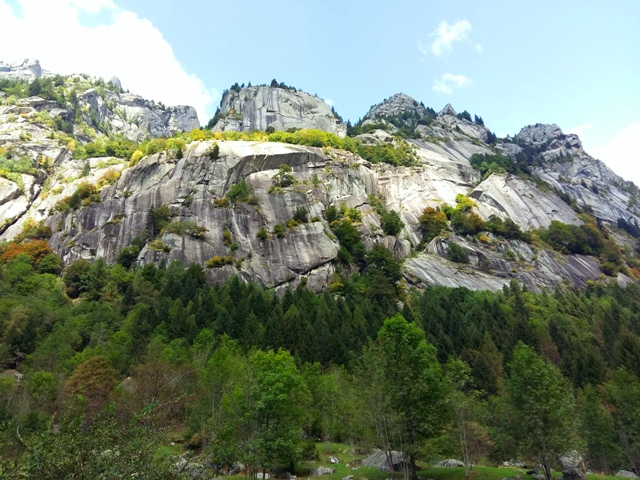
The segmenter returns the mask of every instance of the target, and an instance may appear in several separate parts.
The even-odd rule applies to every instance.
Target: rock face
[[[85,76],[74,78],[79,108],[34,96],[15,101],[0,97],[0,154],[29,160],[32,167],[0,176],[0,240],[16,237],[27,220],[44,221],[54,232],[49,243],[67,264],[79,258],[114,262],[121,250],[136,241],[144,245],[134,260],[139,264],[175,261],[203,266],[211,282],[221,282],[234,275],[276,290],[303,283],[317,292],[330,284],[337,267],[340,246],[325,213],[330,206],[357,209],[363,219],[355,224],[367,249],[381,243],[403,260],[404,283],[422,288],[434,285],[498,290],[515,280],[536,292],[562,285],[582,287],[602,275],[597,257],[564,256],[543,246],[499,238],[487,233],[477,238],[443,234],[417,252],[422,240],[419,219],[425,207],[455,206],[457,195],[467,195],[474,201],[473,211],[486,220],[492,215],[512,220],[525,230],[549,226],[551,219],[574,225],[583,222],[561,196],[569,197],[611,229],[610,235],[629,252],[635,248],[635,239],[615,227],[619,218],[640,223],[637,187],[623,180],[583,150],[577,137],[566,135],[555,125],[528,126],[514,139],[498,145],[506,155],[531,158],[531,171],[550,185],[538,186],[522,175],[495,173],[484,179],[470,164],[471,155],[497,153],[485,140],[489,130],[458,115],[449,104],[438,114],[401,93],[371,109],[366,121],[408,116],[425,122],[410,125],[416,137],[408,140],[417,160],[412,167],[396,167],[386,163],[372,164],[355,154],[341,150],[262,142],[218,141],[219,155],[213,155],[213,141],[193,141],[182,151],[164,151],[143,158],[134,166],[113,157],[74,160],[71,149],[76,145],[56,128],[56,121],[71,122],[79,144],[100,133],[98,127],[136,139],[167,135],[199,126],[192,107],[165,107],[121,91],[116,82],[91,85]],[[223,100],[222,117],[214,129],[319,128],[341,134],[343,127],[326,104],[314,97],[282,88],[252,87],[230,91]],[[100,188],[100,201],[61,213],[55,210],[59,201],[72,195],[81,183],[97,184],[106,175],[118,180]],[[173,228],[165,228],[156,239],[145,231],[152,210],[165,206]],[[395,236],[385,235],[379,212],[373,202],[398,213],[405,227]],[[358,137],[365,144],[390,146],[398,141],[386,129],[377,129]],[[293,184],[275,189],[274,178],[283,163],[292,168]],[[245,182],[252,194],[242,200],[228,202],[227,195],[238,182]],[[453,243],[465,252],[465,264],[450,261]],[[309,222],[291,222],[297,210],[305,208]],[[634,280],[622,273],[616,278],[622,285]]]
[[[107,84],[110,88],[92,86],[76,93],[78,100],[78,105],[62,104],[36,97],[19,100],[19,107],[31,107],[37,112],[45,111],[54,118],[59,117],[63,120],[78,124],[80,120],[85,122],[89,128],[113,134],[119,134],[136,141],[142,141],[149,136],[156,137],[163,137],[201,127],[194,107],[184,105],[167,107],[159,103],[147,100],[135,94],[123,93],[119,79],[113,77]],[[44,71],[37,60],[26,60],[21,63],[6,64],[0,61],[0,78],[30,80],[52,75],[48,72]],[[88,85],[90,78],[85,75],[75,75],[70,78],[75,81],[69,83],[69,93],[79,85]],[[83,131],[76,127],[73,131],[75,135],[85,140],[90,140]],[[75,118],[72,108],[81,112],[81,120]],[[33,112],[17,109],[18,114],[29,114]],[[12,113],[9,109],[4,113]]]
[[[424,118],[428,116],[428,111],[425,106],[406,94],[398,93],[388,99],[372,107],[369,111],[363,118],[363,120],[372,120],[378,118],[382,118],[394,116],[399,116],[406,113],[410,113],[420,118]]]
[[[240,131],[265,130],[269,127],[279,130],[286,130],[291,128],[306,129],[317,129],[336,134],[342,137],[346,136],[346,125],[340,121],[330,108],[323,100],[300,91],[295,91],[278,87],[256,86],[237,90],[231,89],[224,96],[222,100],[219,114],[220,118],[213,127],[213,131]]]
[[[116,133],[123,135],[131,140],[142,141],[148,136],[157,137],[166,137],[179,132],[187,131],[201,127],[194,107],[184,105],[168,107],[148,101],[137,95],[126,93],[119,93],[109,90],[99,92],[95,87],[87,90],[78,96],[81,105],[86,106],[84,115],[86,123],[98,126],[102,124]]]
[[[38,60],[26,59],[22,62],[6,63],[0,60],[0,77],[3,78],[18,79],[31,81],[44,75],[48,75],[48,72],[43,71]]]
[[[493,214],[505,219],[509,218],[519,225],[523,231],[549,226],[552,220],[558,220],[567,224],[582,224],[574,210],[557,196],[551,192],[546,192],[528,182],[518,177],[507,174],[493,174],[488,178],[480,183],[468,196],[479,201],[479,214],[486,219]]]

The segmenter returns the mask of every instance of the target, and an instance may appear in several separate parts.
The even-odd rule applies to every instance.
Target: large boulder
[[[387,452],[377,449],[375,449],[371,455],[362,461],[361,466],[366,467],[371,467],[376,468],[382,471],[398,471],[405,460],[404,455],[398,451],[390,451],[391,465],[389,463],[389,457]]]
[[[616,474],[616,476],[626,478],[637,478],[637,475],[633,472],[625,470],[619,470]]]
[[[562,480],[586,480],[586,475],[579,469],[572,467],[562,469]]]
[[[563,470],[573,468],[578,468],[583,462],[583,457],[577,450],[572,450],[565,453],[558,458],[559,464]]]

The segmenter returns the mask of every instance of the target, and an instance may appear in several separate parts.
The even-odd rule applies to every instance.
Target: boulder
[[[566,467],[568,468],[563,468],[562,473],[562,480],[585,480],[587,475],[577,468],[573,467]]]
[[[454,459],[446,459],[435,464],[436,467],[464,467],[464,462]]]
[[[637,475],[633,472],[625,470],[619,470],[616,474],[615,476],[627,478],[637,478]]]
[[[396,451],[391,451],[391,459],[392,465],[389,465],[389,461],[387,457],[387,453],[376,448],[371,455],[362,461],[361,466],[377,468],[382,471],[397,471],[405,460],[402,452]]]
[[[329,463],[332,464],[339,464],[339,460],[335,457],[331,456],[329,458]]]
[[[311,476],[318,477],[316,476],[329,475],[335,473],[335,469],[327,467],[320,466],[315,468],[311,470]]]
[[[583,462],[583,457],[577,450],[572,450],[565,453],[558,458],[558,461],[562,469],[562,470],[569,469],[573,468],[574,469],[578,468]]]
[[[515,459],[510,459],[512,460],[505,461],[502,463],[504,467],[521,468],[523,469],[527,467],[525,462]]]

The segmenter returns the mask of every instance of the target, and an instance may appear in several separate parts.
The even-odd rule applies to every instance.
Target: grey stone
[[[558,461],[560,465],[562,470],[573,468],[578,468],[583,462],[583,457],[577,450],[572,450],[565,453],[558,458]]]
[[[434,465],[437,467],[464,467],[464,462],[454,459],[447,459],[439,462]]]
[[[320,466],[315,468],[311,470],[311,476],[316,477],[320,476],[333,474],[335,471],[335,469],[327,467]]]
[[[633,472],[625,470],[619,470],[616,474],[616,476],[627,478],[637,478],[637,475]]]
[[[389,460],[387,452],[377,449],[375,449],[368,457],[363,460],[361,465],[364,467],[371,467],[376,468],[382,471],[393,471],[398,470],[400,465],[405,461],[404,456],[400,451],[391,451],[390,453],[392,465],[389,465]]]
[[[0,78],[15,79],[20,79],[29,81],[33,81],[35,78],[39,78],[43,76],[43,71],[38,60],[34,59],[26,59],[21,62],[6,63],[0,60]]]
[[[268,126],[278,130],[286,130],[291,128],[306,129],[317,129],[336,134],[342,137],[346,135],[346,125],[340,121],[325,102],[319,98],[303,92],[265,86],[253,86],[240,89],[241,91],[229,90],[222,99],[220,110],[221,118],[212,129],[216,131],[239,131],[266,130]]]
[[[563,468],[562,473],[562,480],[585,480],[587,475],[575,467],[566,467],[568,468]]]
[[[403,93],[396,93],[391,97],[372,107],[369,111],[363,118],[363,120],[373,120],[377,118],[381,118],[401,115],[405,113],[410,113],[419,117],[425,117],[428,115],[426,107],[413,98]]]

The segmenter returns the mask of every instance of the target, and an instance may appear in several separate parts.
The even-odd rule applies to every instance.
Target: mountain
[[[513,138],[497,139],[478,116],[457,112],[449,104],[438,113],[407,95],[397,94],[375,106],[350,131],[324,101],[285,85],[233,87],[224,94],[211,130],[197,130],[199,124],[192,107],[166,107],[123,92],[115,81],[106,83],[83,76],[35,77],[21,83],[1,67],[0,82],[0,201],[1,239],[10,240],[39,222],[50,229],[49,245],[69,264],[78,259],[140,264],[177,262],[202,266],[210,282],[221,282],[234,275],[276,290],[303,284],[317,292],[331,285],[339,271],[367,270],[374,245],[384,245],[402,262],[402,283],[417,286],[441,285],[498,290],[516,279],[535,292],[561,285],[585,287],[590,280],[629,282],[639,278],[636,238],[640,236],[637,188],[585,153],[577,136],[563,133],[557,125],[527,125]],[[41,82],[39,95],[29,95],[35,80]]]

